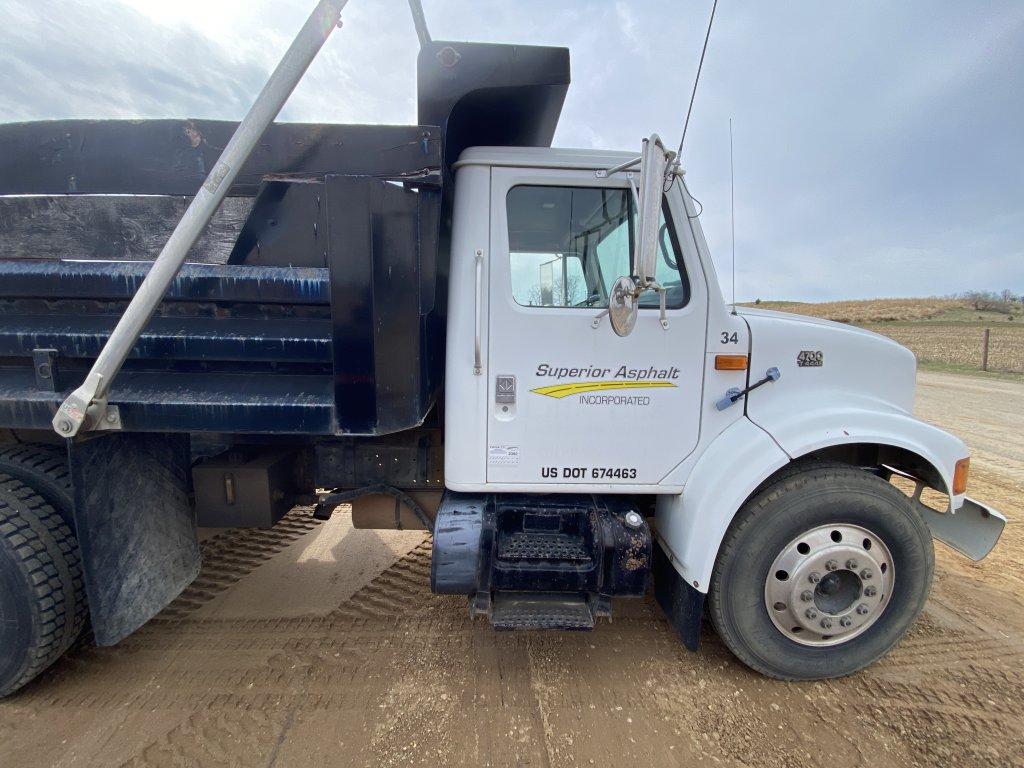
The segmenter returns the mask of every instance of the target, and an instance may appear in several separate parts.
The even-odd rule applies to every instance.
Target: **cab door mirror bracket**
[[[655,280],[657,262],[661,212],[666,184],[677,173],[676,154],[666,149],[658,135],[654,135],[644,140],[640,160],[640,179],[638,187],[631,172],[628,177],[638,213],[638,223],[633,255],[633,275],[618,277],[609,293],[609,307],[593,319],[591,327],[598,328],[602,317],[607,313],[614,332],[620,336],[628,336],[635,326],[640,295],[649,290],[659,294],[660,322],[662,328],[667,330],[669,326],[666,313],[666,289]],[[618,166],[606,173],[622,170],[636,164],[632,162]]]

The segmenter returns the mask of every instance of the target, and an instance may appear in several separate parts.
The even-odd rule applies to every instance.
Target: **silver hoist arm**
[[[320,0],[273,72],[174,230],[98,356],[83,383],[60,405],[52,423],[56,432],[63,437],[73,437],[82,429],[108,428],[120,424],[116,412],[107,413],[107,399],[111,384],[184,262],[188,252],[197,240],[226,195],[234,180],[264,132],[276,117],[307,69],[339,22],[340,13],[349,0]]]

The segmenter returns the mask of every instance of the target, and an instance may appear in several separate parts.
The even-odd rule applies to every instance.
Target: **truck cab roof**
[[[457,168],[468,165],[570,169],[600,169],[609,168],[638,156],[637,152],[547,147],[484,146],[466,148],[460,155],[453,167]]]

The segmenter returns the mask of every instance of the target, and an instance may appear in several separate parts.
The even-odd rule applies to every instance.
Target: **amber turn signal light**
[[[745,355],[738,355],[718,354],[715,358],[715,369],[727,371],[743,371],[747,370],[748,364],[748,357]]]
[[[959,495],[965,493],[967,488],[970,464],[970,457],[958,460],[955,466],[952,491],[953,495]]]

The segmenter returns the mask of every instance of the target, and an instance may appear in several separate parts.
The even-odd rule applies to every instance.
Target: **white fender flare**
[[[740,506],[767,477],[789,462],[790,458],[766,432],[745,418],[741,418],[724,430],[705,450],[687,478],[682,493],[677,495],[661,495],[657,498],[655,535],[673,566],[688,585],[706,594],[719,546],[729,525]]]
[[[656,536],[676,570],[689,585],[703,593],[707,592],[720,545],[729,526],[740,507],[761,484],[778,470],[792,461],[824,448],[857,444],[889,446],[911,452],[929,464],[942,480],[946,492],[951,486],[956,461],[967,456],[968,451],[960,440],[937,428],[902,413],[850,409],[831,412],[826,420],[820,412],[794,416],[776,430],[760,427],[745,417],[736,421],[711,443],[693,467],[681,494],[658,496],[656,510]],[[951,511],[960,508],[964,501],[963,495],[951,498]]]

